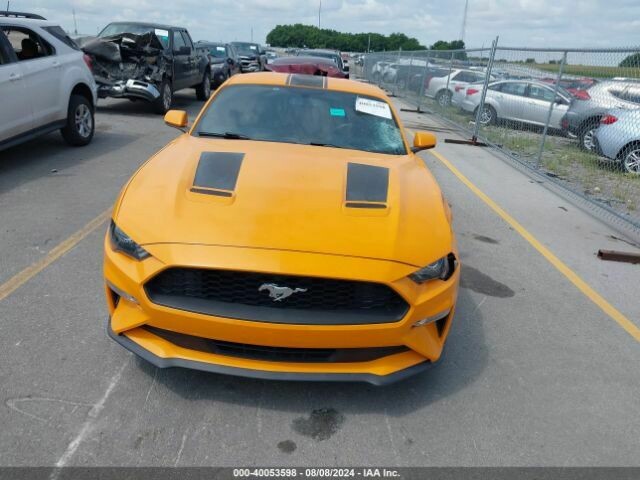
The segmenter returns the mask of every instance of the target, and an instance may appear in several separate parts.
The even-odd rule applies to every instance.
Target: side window
[[[182,32],[181,32],[186,46],[190,47],[193,51],[194,48],[193,43],[188,33],[189,32],[184,31]]]
[[[29,60],[49,56],[54,54],[54,49],[45,41],[41,37],[31,30],[22,27],[8,26],[4,26],[2,29],[17,57],[21,61]]]
[[[500,83],[496,83],[498,84],[489,85],[488,88],[490,90],[497,91],[501,91],[504,84]]]
[[[474,75],[475,77],[475,82],[484,81],[485,77],[485,74],[479,73],[475,73]]]
[[[458,72],[452,79],[452,80],[464,82],[466,82],[466,72]]]
[[[554,98],[553,91],[547,88],[538,85],[530,84],[529,87],[529,97],[532,98],[548,102],[552,102]]]
[[[47,27],[41,27],[46,31],[53,36],[59,40],[75,50],[81,50],[75,42],[75,41],[70,38],[61,27],[57,26],[51,26]]]
[[[526,83],[505,83],[502,87],[501,92],[507,94],[521,96],[525,96],[526,87]]]
[[[175,29],[172,33],[173,41],[173,50],[176,52],[180,50],[180,48],[187,46],[180,32],[181,31],[175,31]]]

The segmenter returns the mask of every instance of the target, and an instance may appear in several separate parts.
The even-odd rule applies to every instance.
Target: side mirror
[[[416,153],[423,150],[435,148],[437,141],[435,136],[433,133],[421,131],[416,133],[414,137],[413,147],[411,148],[412,152]]]
[[[556,97],[555,102],[555,103],[559,105],[563,105],[567,103],[566,102],[562,97]]]
[[[185,132],[188,124],[188,115],[186,111],[178,110],[170,110],[165,114],[164,119],[165,123],[170,126],[178,129]]]
[[[234,61],[232,58],[227,58],[227,63],[231,65],[233,65]]]

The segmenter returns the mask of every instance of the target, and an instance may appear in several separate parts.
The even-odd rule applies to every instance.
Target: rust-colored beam
[[[604,260],[622,262],[636,264],[640,264],[640,254],[637,253],[608,250],[603,250],[599,250],[597,255],[600,259]]]

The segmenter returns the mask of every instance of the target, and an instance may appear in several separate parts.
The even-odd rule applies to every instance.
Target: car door
[[[196,49],[188,32],[183,30],[181,33],[183,37],[184,42],[190,51],[188,62],[189,70],[189,84],[186,86],[193,86],[201,83],[202,79],[201,73],[199,69],[200,65],[199,64],[200,57]]]
[[[63,70],[61,61],[52,45],[34,31],[25,27],[9,25],[2,28],[14,51],[22,70],[22,79],[32,106],[33,118],[33,129],[64,119],[67,111],[61,112],[60,103],[60,94],[62,90]]]
[[[527,88],[527,82],[505,82],[498,93],[497,91],[494,95],[499,99],[499,110],[497,113],[500,118],[521,121],[526,114],[527,104],[526,92]]]
[[[178,30],[172,30],[172,48],[174,60],[174,70],[173,87],[174,91],[188,87],[191,81],[190,52],[186,53],[187,45],[180,31]]]
[[[30,97],[27,93],[23,76],[22,67],[18,61],[3,31],[0,28],[0,143],[28,131],[33,128],[33,118]]]
[[[539,125],[545,125],[550,108],[553,104],[553,109],[549,127],[556,128],[560,128],[560,121],[567,109],[567,105],[557,104],[554,101],[555,97],[553,88],[532,83],[528,85],[527,95],[529,108],[526,110],[526,114],[523,118],[524,121]]]

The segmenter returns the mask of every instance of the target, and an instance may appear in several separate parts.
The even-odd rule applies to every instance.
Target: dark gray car
[[[561,122],[563,130],[577,136],[579,145],[583,150],[591,151],[595,149],[594,134],[600,124],[600,120],[607,111],[615,108],[630,109],[640,109],[640,82],[611,80],[598,83],[586,90],[579,91],[574,94],[570,107]]]

